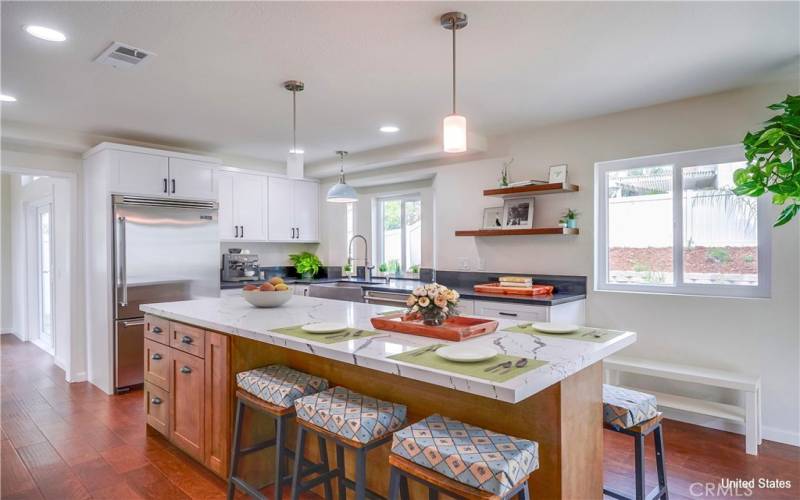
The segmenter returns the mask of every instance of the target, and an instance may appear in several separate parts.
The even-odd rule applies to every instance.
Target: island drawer
[[[199,328],[175,322],[170,322],[170,337],[169,345],[172,347],[194,355],[203,358],[205,353],[205,346],[204,331]]]
[[[528,321],[549,321],[549,307],[545,306],[509,303],[490,301],[482,301],[476,300],[474,303],[474,311],[476,315],[505,319]]]
[[[158,342],[165,345],[169,345],[169,336],[170,328],[168,320],[147,314],[145,315],[144,334],[145,338]]]
[[[155,385],[168,392],[170,388],[170,378],[169,374],[171,354],[171,347],[153,341],[149,339],[144,339],[144,380]]]
[[[165,436],[169,436],[169,396],[167,392],[159,387],[146,381],[144,387],[144,391],[146,411],[146,421],[152,428]]]

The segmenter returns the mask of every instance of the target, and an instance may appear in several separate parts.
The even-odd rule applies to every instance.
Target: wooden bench
[[[649,389],[630,388],[643,391],[656,396],[659,407],[669,408],[709,416],[743,424],[745,431],[745,449],[747,454],[758,455],[758,445],[762,443],[761,420],[761,389],[760,378],[726,371],[634,358],[616,356],[605,359],[603,363],[607,382],[619,386],[619,374],[630,373],[739,391],[744,395],[744,405],[740,406],[653,391]]]

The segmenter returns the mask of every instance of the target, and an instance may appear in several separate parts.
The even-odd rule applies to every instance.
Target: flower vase
[[[425,312],[421,313],[423,324],[430,326],[441,326],[446,318],[446,315],[439,311],[433,311],[429,312]]]

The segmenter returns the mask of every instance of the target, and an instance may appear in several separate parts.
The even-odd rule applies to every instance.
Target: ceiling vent
[[[154,53],[118,42],[113,42],[110,46],[101,53],[95,60],[95,62],[111,65],[121,69],[130,68],[143,65],[155,57]]]

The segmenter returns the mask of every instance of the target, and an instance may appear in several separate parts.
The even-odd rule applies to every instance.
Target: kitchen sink
[[[332,282],[328,283],[311,284],[309,287],[309,296],[354,302],[363,302],[363,297],[362,284],[349,282]]]

